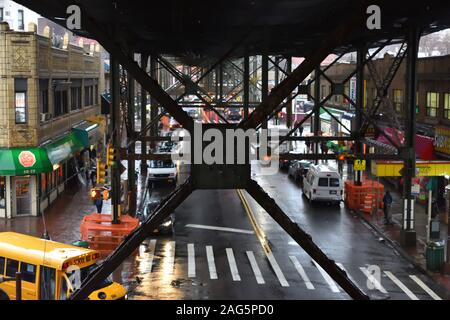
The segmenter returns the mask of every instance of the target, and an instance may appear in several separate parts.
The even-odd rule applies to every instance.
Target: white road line
[[[188,245],[187,243],[188,257],[188,277],[195,277],[196,275],[195,253],[195,249],[194,244],[190,243]]]
[[[278,279],[282,287],[289,287],[289,284],[286,279],[284,275],[274,257],[272,252],[271,252],[266,253],[266,254],[270,264]]]
[[[311,290],[315,289],[314,285],[311,282],[309,278],[301,265],[295,256],[289,256],[290,259],[294,265],[297,271],[298,272],[305,283],[307,289]]]
[[[231,273],[232,275],[233,281],[241,281],[241,280],[237,267],[233,251],[231,248],[226,248],[226,253],[228,260],[230,268]]]
[[[218,279],[218,277],[216,269],[214,257],[213,250],[212,246],[206,246],[206,250],[208,265],[209,272],[210,274],[210,279]]]
[[[258,265],[255,258],[254,253],[251,251],[246,251],[247,256],[250,262],[250,264],[254,273],[256,280],[258,284],[265,284],[265,282],[262,275]]]
[[[367,268],[363,267],[360,267],[360,269],[368,279],[367,287],[370,288],[370,287],[374,287],[381,292],[385,294],[389,294],[388,293],[386,290],[377,279],[373,275],[368,272]]]
[[[419,300],[417,296],[412,292],[397,278],[389,271],[384,271],[384,272],[400,289],[412,300]]]
[[[249,234],[254,234],[254,231],[250,230],[239,229],[233,228],[223,227],[213,226],[194,224],[187,224],[186,227],[201,229],[210,230],[221,231],[238,233]]]
[[[152,271],[154,255],[155,251],[156,243],[156,239],[152,239],[149,244],[148,249],[149,247],[149,254],[148,267],[147,272],[151,273]]]
[[[329,286],[332,291],[332,292],[339,293],[340,291],[336,284],[333,280],[319,264],[314,260],[312,260],[315,265],[318,269],[322,276],[325,280]]]
[[[175,241],[170,241],[167,245],[169,246],[165,248],[166,252],[166,263],[162,263],[165,264],[165,267],[163,267],[167,274],[173,274],[174,270],[175,254]]]
[[[435,293],[423,282],[416,276],[414,275],[409,275],[409,277],[413,280],[425,291],[435,300],[442,300],[442,298],[441,298]]]

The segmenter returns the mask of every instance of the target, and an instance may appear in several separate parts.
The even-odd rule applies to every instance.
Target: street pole
[[[249,112],[249,83],[250,79],[249,78],[250,74],[249,65],[249,60],[248,49],[246,46],[246,50],[244,58],[244,62],[243,83],[243,97],[244,117],[245,120],[248,116]]]
[[[292,100],[288,102],[286,106],[286,124],[287,128],[291,128],[292,126],[292,107],[294,100],[293,102]],[[290,74],[292,71],[292,58],[293,57],[290,56],[286,57],[286,65],[287,63],[286,70],[287,74]],[[289,100],[293,94],[292,92],[288,97]]]
[[[22,287],[21,274],[20,272],[16,272],[15,274],[16,288],[16,300],[22,300]]]
[[[147,125],[147,108],[146,110],[147,102],[147,93],[143,86],[141,84],[140,88],[141,96],[140,107],[141,105],[141,130],[143,130]],[[142,53],[140,59],[141,57],[141,66],[142,70],[146,70],[147,68],[149,55],[144,53]],[[141,175],[147,175],[147,168],[146,161],[141,161],[140,165],[140,169]],[[147,143],[142,138],[141,143],[141,154],[146,155],[147,153]]]
[[[315,70],[314,89],[314,136],[319,136],[320,126],[320,77],[321,69],[320,71],[320,66],[321,65],[317,66]],[[315,154],[319,154],[319,144],[316,140],[315,142],[311,142],[312,144],[311,149]],[[316,158],[315,162],[316,166],[319,162]]]
[[[364,69],[363,69],[365,50],[361,46],[357,51],[357,62],[356,66],[357,70],[356,75],[356,86],[355,121],[355,126],[356,130],[352,133],[357,137],[361,136],[360,135],[360,130],[362,123],[362,110],[364,102],[364,94],[363,90],[364,80]],[[356,159],[361,159],[363,146],[359,138],[355,142],[355,151]],[[355,186],[362,186],[362,170],[355,170],[354,181]]]
[[[158,111],[158,104],[156,100],[153,96],[150,96],[150,121],[152,121],[157,118],[159,112]],[[150,74],[152,78],[158,81],[158,77],[157,60],[155,55],[151,55],[153,56],[150,56]],[[153,137],[158,135],[158,125],[159,121],[154,121],[150,128],[150,136],[154,136]],[[155,146],[155,142],[153,140],[150,144],[152,151],[152,153]],[[143,161],[144,165],[147,162]]]
[[[269,61],[268,56],[266,52],[262,55],[262,71],[261,80],[262,78],[261,94],[262,102],[266,101],[266,100],[268,96],[268,69]],[[268,125],[267,120],[266,120],[262,122],[262,124],[261,128],[266,130]]]
[[[112,144],[117,151],[120,146],[120,94],[119,71],[119,64],[116,58],[111,54],[111,83],[112,93],[111,124],[110,128]],[[116,158],[115,162],[110,170],[111,174],[111,189],[112,197],[111,195],[112,207],[112,224],[119,224],[120,206],[120,170],[118,165],[120,162],[120,153],[116,151]]]
[[[415,156],[416,108],[416,99],[417,79],[416,75],[418,46],[420,34],[416,26],[410,25],[407,32],[407,50],[406,73],[406,87],[405,122],[405,146],[403,149],[404,168],[403,173],[404,182],[403,189],[403,220],[400,240],[403,245],[408,246],[416,246],[416,233],[414,229],[414,198],[412,195],[412,180],[415,175],[416,161]]]
[[[428,209],[427,226],[426,231],[427,229],[426,242],[427,244],[430,240],[430,225],[431,221],[432,203],[432,190],[430,189],[428,193]]]
[[[130,73],[127,74],[128,78],[128,93],[127,114],[129,130],[128,141],[129,144],[128,153],[133,154],[135,153],[135,143],[133,142],[133,138],[135,130],[135,115],[134,110],[135,104],[134,100],[135,100],[134,90],[135,88],[134,83],[134,79],[132,78]],[[136,194],[137,192],[135,174],[135,160],[128,160],[128,182],[129,196],[128,211],[131,216],[134,216],[136,212],[136,203],[137,199]]]

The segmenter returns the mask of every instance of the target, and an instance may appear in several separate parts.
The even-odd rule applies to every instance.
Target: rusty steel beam
[[[342,44],[346,37],[361,21],[361,15],[352,15],[352,17],[343,19],[343,23],[334,29],[327,37],[318,48],[312,51],[296,69],[278,85],[274,88],[272,90],[268,97],[256,108],[248,118],[243,120],[239,123],[239,127],[244,129],[255,128],[260,124],[264,122],[267,118],[298,85],[323,61],[332,50]]]
[[[333,260],[329,259],[317,245],[312,241],[312,237],[308,234],[289,218],[270,196],[260,187],[256,181],[252,180],[251,179],[246,190],[255,200],[303,249],[348,293],[353,299],[362,300],[369,300],[369,297],[355,284],[349,279],[345,271],[338,267]]]
[[[120,63],[147,92],[174,117],[176,121],[182,125],[186,129],[190,131],[193,127],[193,120],[165,91],[158,83],[158,82],[147,74],[126,52],[116,41],[113,34],[109,34],[98,25],[91,17],[84,13],[83,16],[83,21],[84,25],[107,51],[117,59]]]
[[[112,273],[148,236],[158,226],[194,191],[193,182],[189,179],[179,186],[161,202],[151,215],[136,229],[130,233],[116,249],[95,269],[89,274],[78,289],[70,296],[70,300],[83,300],[87,299],[90,293],[98,288],[98,285]]]

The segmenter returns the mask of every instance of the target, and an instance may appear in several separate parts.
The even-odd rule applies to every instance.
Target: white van
[[[339,204],[343,197],[344,182],[337,170],[325,165],[312,165],[309,169],[303,181],[303,194],[308,198],[310,202],[315,201],[333,202],[334,203]]]

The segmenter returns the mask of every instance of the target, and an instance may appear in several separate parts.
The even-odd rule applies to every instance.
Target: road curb
[[[401,248],[401,246],[387,236],[379,227],[374,224],[369,220],[361,213],[357,211],[351,211],[353,212],[361,218],[365,222],[393,247],[394,250],[398,252],[401,256],[409,262],[415,267],[422,273],[432,278],[433,277],[433,273],[425,269],[407,253]]]

